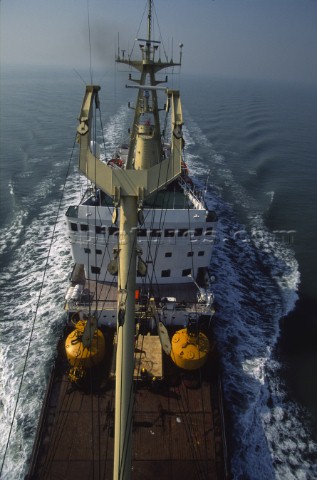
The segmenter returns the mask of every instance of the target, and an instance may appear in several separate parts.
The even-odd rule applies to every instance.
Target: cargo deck
[[[161,479],[193,479],[220,480],[228,478],[226,467],[226,452],[221,391],[216,357],[212,355],[201,372],[200,387],[189,388],[187,384],[193,380],[185,376],[174,366],[169,358],[163,354],[163,379],[135,375],[134,390],[132,480]],[[108,380],[95,391],[82,391],[76,388],[70,383],[62,365],[56,365],[41,418],[38,434],[28,480],[61,479],[92,480],[112,478],[113,473],[114,411],[115,384],[110,365]],[[111,356],[116,352],[113,347]]]

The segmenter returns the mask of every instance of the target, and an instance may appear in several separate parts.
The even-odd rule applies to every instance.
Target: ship
[[[209,268],[217,224],[216,212],[207,208],[205,191],[197,186],[188,169],[184,152],[183,117],[180,91],[169,87],[165,72],[182,64],[182,43],[178,62],[161,55],[160,41],[153,38],[153,0],[148,0],[146,34],[137,40],[140,58],[136,59],[118,47],[116,62],[129,70],[128,86],[136,95],[133,121],[126,140],[107,158],[98,142],[96,121],[100,116],[99,85],[86,85],[77,131],[79,150],[79,170],[87,180],[87,188],[79,204],[69,206],[65,214],[73,261],[73,267],[65,297],[65,326],[57,347],[57,353],[44,400],[27,476],[27,480],[62,479],[92,480],[99,479],[209,479],[222,480],[230,478],[219,354],[213,331],[215,304],[212,288],[212,273]]]

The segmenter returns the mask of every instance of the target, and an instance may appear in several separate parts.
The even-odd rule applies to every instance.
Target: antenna
[[[179,44],[180,50],[180,65],[182,62],[182,55],[183,43],[181,43]]]
[[[90,21],[89,2],[89,0],[87,0],[87,14],[88,30],[89,48],[89,56],[90,72],[90,76],[91,84],[93,83],[92,80],[92,60],[91,41],[91,36]]]
[[[173,61],[173,36],[172,38],[172,48],[171,57],[171,61]]]

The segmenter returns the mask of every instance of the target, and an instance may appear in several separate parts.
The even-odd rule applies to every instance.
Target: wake
[[[310,433],[303,423],[304,411],[294,402],[289,400],[281,372],[283,367],[275,356],[275,348],[280,332],[280,319],[294,308],[299,280],[298,264],[292,250],[277,240],[275,235],[267,230],[264,224],[263,214],[256,202],[236,181],[224,157],[214,150],[211,142],[187,113],[188,129],[184,128],[186,145],[186,161],[200,184],[204,182],[207,172],[211,172],[211,189],[206,202],[217,210],[218,217],[217,238],[210,267],[216,279],[213,289],[218,308],[214,327],[222,359],[225,400],[229,412],[231,456],[231,466],[233,477],[237,479],[301,479],[316,478],[317,468],[312,460],[312,452],[317,452],[317,447],[310,439]],[[244,212],[245,224],[240,223],[235,212],[236,205]],[[231,204],[224,197],[223,185],[230,190]]]

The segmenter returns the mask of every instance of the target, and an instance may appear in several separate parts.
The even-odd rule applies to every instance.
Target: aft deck
[[[154,193],[146,198],[143,205],[145,211],[150,209],[167,210],[185,210],[198,208],[200,209],[205,207],[205,202],[203,198],[203,194],[200,190],[196,190],[191,183],[189,185],[181,176],[179,179],[173,182],[165,188]],[[99,190],[94,191],[89,187],[81,201],[81,205],[92,206],[96,207],[98,206],[102,207],[113,208],[113,200],[110,196]],[[68,208],[66,215],[67,217],[78,218],[78,206],[73,205]]]
[[[208,363],[201,372],[201,385],[197,388],[187,388],[184,376],[164,354],[163,360],[164,380],[154,382],[151,378],[134,384],[132,480],[165,479],[191,479],[222,480],[227,478],[223,420],[222,415],[221,390],[218,377],[216,358],[210,358]],[[42,416],[42,428],[38,433],[36,455],[33,459],[29,479],[43,479],[84,480],[111,479],[113,474],[114,410],[114,382],[109,374],[108,382],[102,385],[99,390],[94,392],[83,391],[72,387],[60,364],[55,370],[45,410]]]

